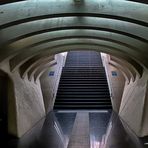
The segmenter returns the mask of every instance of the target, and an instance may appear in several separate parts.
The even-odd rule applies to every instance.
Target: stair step
[[[82,104],[87,105],[111,105],[111,102],[87,102],[85,101],[79,102],[73,101],[75,102],[56,102],[55,105],[72,105],[70,104],[75,105],[84,105]]]
[[[85,68],[87,69],[79,68],[72,68],[74,69],[70,68],[68,68],[64,69],[63,67],[62,71],[65,72],[71,71],[69,72],[73,71],[77,71],[82,72],[82,71],[93,72],[105,72],[105,69],[103,68],[99,68],[101,69],[97,68],[96,69],[92,68]]]
[[[70,74],[63,74],[62,73],[61,78],[70,78],[68,77],[73,78],[102,78],[106,79],[106,75],[98,75],[95,73],[96,74],[91,74],[87,73],[81,74],[72,73]]]
[[[84,84],[84,85],[87,84],[93,84],[91,83],[96,84],[98,84],[97,81],[63,81],[65,82],[61,81],[60,80],[60,85],[63,84],[61,85],[66,84],[71,84],[71,85],[75,84],[79,85],[79,83]],[[107,85],[107,82],[103,81],[101,81],[101,84]]]
[[[59,90],[60,88],[67,89],[90,89],[88,88],[95,89],[108,89],[108,85],[107,84],[105,85],[100,85],[102,84],[97,85],[93,84],[91,85],[89,84],[85,85],[87,84],[83,85],[78,85],[72,84],[72,86],[69,85],[69,84],[65,86],[66,85],[60,84],[59,86]],[[106,86],[107,86],[107,87],[106,88]]]
[[[89,81],[93,80],[102,81],[108,81],[104,78],[96,78],[90,77],[86,78],[84,77],[78,78],[80,77],[76,78],[78,77],[73,78],[69,77],[71,78],[62,78],[59,80],[68,81],[80,81],[78,80]]]
[[[103,80],[93,79],[61,79],[60,81],[61,83],[65,83],[69,82],[72,83],[70,82],[74,83],[73,82],[79,83],[84,82],[82,83],[86,82],[87,84],[87,82],[91,83],[89,82],[95,83],[93,82],[98,83],[98,82],[101,83],[107,83],[107,80]]]
[[[102,64],[102,61],[100,53],[92,51],[70,51],[72,52],[68,52],[68,53],[65,66],[63,68],[60,81],[56,98],[55,103],[54,109],[106,109],[110,109],[112,108],[110,96],[109,91],[108,84],[106,76],[105,69]]]
[[[104,76],[104,71],[95,71],[97,70],[93,71],[87,71],[89,70],[83,71],[76,70],[74,71],[62,71],[62,73],[66,74],[66,73],[70,74],[69,73],[79,74],[83,73],[94,74],[103,74]]]
[[[61,70],[66,71],[78,71],[76,70],[81,71],[96,71],[100,72],[101,71],[105,71],[105,70],[104,66],[103,68],[95,68],[91,67],[93,68],[87,67],[85,68],[81,67],[79,68],[64,68]]]
[[[69,83],[65,84],[61,83],[60,86],[69,86],[67,87],[72,86],[82,86],[80,87],[87,86],[107,86],[108,88],[108,84],[107,83],[105,84],[93,84],[87,83],[89,84],[78,84],[72,83],[74,84],[67,84]]]
[[[104,67],[102,66],[67,66],[63,67],[64,71],[66,68],[66,70],[73,69],[81,69],[79,70],[84,69],[85,70],[86,69],[90,69],[88,70],[94,69],[98,70],[99,69],[104,69]]]
[[[96,72],[101,73],[105,72],[105,69],[63,69],[62,72],[81,72],[79,73],[84,72]]]
[[[55,105],[55,109],[110,109],[113,107],[110,105]]]
[[[63,98],[58,98],[60,99],[56,98],[56,102],[62,102],[67,101],[65,102],[70,101],[68,102],[72,101],[70,102],[77,101],[88,101],[95,102],[93,101],[107,102],[111,102],[110,98],[99,99],[97,98],[84,98],[86,99],[82,98],[67,98],[69,99]]]
[[[62,92],[66,90],[67,91],[71,91],[71,92],[75,91],[73,92],[78,91],[78,92],[85,91],[92,91],[90,90],[94,91],[98,91],[103,92],[104,91],[109,92],[108,88],[75,88],[71,87],[73,88],[69,87],[69,88],[66,87],[62,88],[64,87],[60,87],[59,86],[58,91]]]
[[[59,92],[91,92],[89,91],[94,92],[106,92],[110,91],[106,88],[107,89],[103,89],[97,88],[99,89],[93,88],[77,88],[79,89],[75,88],[65,88],[67,89],[63,88],[59,88],[58,91]]]
[[[72,70],[62,70],[62,73],[73,73],[71,72],[78,73],[96,73],[105,74],[105,69],[101,70],[86,70],[80,69],[82,70],[76,69]]]
[[[82,74],[78,73],[79,74],[75,73],[67,73],[63,74],[63,72],[61,76],[64,77],[101,77],[106,78],[106,75],[96,74],[97,73],[91,74],[93,73],[89,74],[91,73],[82,73],[84,74],[80,73]]]
[[[64,90],[66,91],[61,92],[63,91],[57,93],[57,95],[69,95],[67,94],[76,95],[74,94],[83,95],[87,95],[85,94],[92,95],[109,95],[109,92],[97,92],[87,91],[83,91],[79,92],[81,91],[77,92],[78,91],[72,92],[68,91]]]
[[[97,95],[90,94],[85,95],[87,94],[80,95],[82,94],[77,95],[75,94],[70,95],[72,94],[67,94],[61,95],[63,94],[57,94],[57,98],[110,98],[110,96],[108,95],[102,95],[96,94]]]
[[[102,77],[98,76],[97,77],[89,76],[85,76],[87,77],[81,76],[82,77],[78,76],[80,77],[72,76],[62,76],[61,79],[106,79],[106,77]]]

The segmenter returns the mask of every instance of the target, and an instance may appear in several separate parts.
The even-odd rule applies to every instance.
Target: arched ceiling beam
[[[45,60],[48,59],[50,60],[51,58],[53,61],[54,57],[55,56],[51,56],[51,54],[47,53],[42,53],[42,54],[35,56],[29,60],[25,62],[21,67],[20,65],[20,71],[22,78],[24,78],[30,69],[34,67],[36,65],[41,65],[38,63],[40,63]],[[130,66],[134,69],[133,71],[135,70],[139,77],[141,77],[141,75],[139,73],[134,66],[136,65],[137,67],[138,63],[135,63],[137,62],[130,60],[132,59],[128,59],[124,57],[124,61],[124,62],[128,62],[127,63],[132,65]],[[119,60],[117,57],[115,57],[111,56],[111,57]],[[123,60],[120,56],[120,60],[122,59],[122,62]],[[47,62],[49,62],[48,60]],[[138,68],[139,70],[139,67]]]
[[[48,42],[46,41],[50,41],[53,40],[53,41],[59,38],[73,37],[82,36],[98,38],[102,38],[108,40],[113,40],[115,43],[115,41],[120,42],[128,46],[128,45],[131,46],[136,47],[140,49],[143,47],[144,47],[148,46],[148,44],[146,43],[141,42],[138,40],[121,34],[108,32],[108,31],[95,30],[85,29],[70,29],[66,30],[62,30],[50,32],[43,33],[29,37],[25,38],[26,39],[19,40],[11,44],[10,46],[13,47],[18,50],[20,49],[33,47],[33,46]]]
[[[128,84],[130,83],[130,81],[126,74],[121,68],[121,67],[118,66],[120,65],[116,65],[118,64],[112,61],[110,61],[109,64],[119,70],[123,75],[125,79]]]
[[[15,70],[17,68],[30,58],[37,54],[39,54],[46,51],[47,50],[51,50],[52,52],[52,48],[57,47],[61,46],[59,45],[70,44],[74,44],[80,43],[85,44],[86,42],[86,45],[92,44],[97,45],[101,47],[105,47],[110,48],[111,51],[114,50],[117,52],[118,51],[122,51],[122,53],[124,53],[130,56],[132,57],[130,58],[135,58],[135,59],[140,61],[144,64],[147,64],[147,60],[146,60],[136,51],[134,51],[127,47],[120,45],[116,43],[111,43],[113,42],[99,40],[93,39],[80,39],[82,40],[76,39],[64,39],[66,40],[53,41],[55,42],[48,43],[41,45],[38,46],[34,48],[29,49],[21,54],[19,54],[12,59],[10,61],[11,70]]]
[[[128,68],[130,67],[126,66],[128,65],[119,60],[115,58],[110,57],[110,60],[116,63],[120,66],[120,69],[122,66],[122,70],[123,68],[128,78],[134,82],[135,78],[132,72],[131,73],[131,69]]]
[[[12,54],[14,54],[25,51],[32,47],[48,42],[53,41],[64,38],[74,38],[78,37],[79,38],[81,37],[99,39],[105,40],[109,40],[116,43],[116,42],[126,46],[134,49],[135,47],[135,50],[142,52],[145,54],[145,50],[141,50],[144,49],[145,49],[147,45],[147,43],[140,42],[139,40],[129,37],[115,33],[111,33],[106,31],[90,30],[80,29],[72,29],[70,30],[65,30],[50,32],[45,33],[37,35],[20,40],[18,42],[14,42],[8,50],[4,50],[0,56],[0,61],[1,61],[10,56],[12,56]]]
[[[144,48],[143,46],[141,49],[141,51],[144,51],[142,49],[145,49],[147,47]],[[98,27],[87,27],[88,28],[96,28]],[[83,26],[81,26],[83,29],[86,28]],[[4,50],[1,55],[5,54],[4,53],[3,54]],[[146,52],[148,50],[144,50]],[[79,28],[80,26],[79,27],[77,26],[79,29],[81,28]],[[107,28],[106,28],[107,30],[109,29]],[[120,32],[118,31],[117,31],[118,33]],[[75,25],[74,28],[76,27]],[[96,23],[96,25],[97,25],[97,24]],[[61,29],[61,28],[60,27],[60,29]],[[67,27],[67,29],[68,29],[68,28]],[[99,29],[100,28],[98,28],[98,29]],[[111,30],[110,29],[110,31],[111,31]],[[38,33],[39,33],[39,32],[38,31]],[[128,34],[129,34],[129,33],[128,32]],[[9,50],[10,50],[10,49],[9,48]],[[5,51],[6,53],[6,50]]]
[[[48,62],[53,61],[54,60],[54,56],[51,56],[46,54],[46,55],[43,56],[39,55],[36,56],[32,58],[23,64],[20,68],[20,74],[22,78],[26,77],[27,74],[29,70],[35,66],[36,65],[40,65],[40,63],[44,62],[42,61],[48,60]]]
[[[50,48],[52,47],[45,49],[47,50],[43,52],[45,53],[38,53],[37,55],[43,54],[43,56],[47,54],[57,54],[57,53],[66,51],[74,49],[76,50],[77,49],[86,49],[99,51],[108,53],[115,56],[122,58],[126,60],[130,63],[136,68],[140,75],[142,75],[143,71],[143,68],[135,61],[128,56],[130,55],[127,55],[118,50],[113,49],[112,51],[112,47],[107,47],[95,45],[93,45],[87,44],[89,45],[83,44],[74,45],[76,44],[69,44],[65,45],[59,44],[61,45],[57,46]],[[18,66],[19,67],[21,64]]]
[[[146,43],[148,42],[148,31],[147,27],[146,27],[131,23],[118,20],[108,19],[104,18],[84,17],[86,18],[68,17],[64,17],[62,18],[56,18],[48,20],[43,20],[26,23],[22,25],[13,26],[6,29],[1,30],[1,45],[4,45],[9,44],[21,39],[38,34],[46,32],[54,31],[63,29],[68,29],[72,28],[77,29],[89,29],[93,28],[97,30],[100,30],[107,31],[124,35],[131,37]],[[9,32],[9,37],[8,35]]]
[[[108,46],[110,44],[114,44],[116,45],[117,43],[117,47],[122,46],[124,46],[125,50],[125,52],[127,48],[128,49],[127,51],[129,51],[129,53],[133,53],[138,55],[140,56],[139,52],[141,52],[141,50],[131,45],[129,45],[125,43],[121,42],[117,40],[113,40],[112,38],[114,37],[108,38],[99,37],[91,36],[69,36],[65,37],[60,37],[54,38],[47,40],[44,41],[39,43],[35,44],[32,46],[25,48],[21,51],[21,54],[27,52],[28,55],[31,49],[32,52],[33,50],[37,52],[37,51],[50,45],[50,46],[54,44],[59,41],[60,42],[61,40],[61,42],[65,41],[69,39],[70,40],[74,39],[77,40],[77,39],[82,40],[90,40],[90,42],[93,40],[98,40],[98,44],[101,40],[102,43],[106,42]],[[20,54],[19,54],[15,57],[20,57]],[[30,53],[31,56],[34,53]],[[13,60],[15,58],[14,56]]]
[[[29,71],[28,76],[28,77],[30,81],[33,77],[34,75],[34,79],[35,81],[40,77],[38,76],[42,76],[40,75],[45,71],[48,66],[49,62],[47,60],[46,62],[48,63],[44,64],[46,63],[41,63],[41,65],[36,65],[38,66]],[[131,78],[131,74],[127,67],[125,67],[122,65],[121,65],[115,61],[113,61],[111,60],[112,65],[114,62],[114,66],[115,65],[123,71],[126,76],[126,78],[128,81],[129,84]]]
[[[130,22],[135,22],[138,24],[147,26],[148,20],[147,16],[148,10],[148,6],[142,4],[124,1],[118,1],[114,0],[110,1],[106,0],[85,0],[85,3],[82,5],[75,5],[75,2],[71,0],[62,0],[57,2],[56,0],[49,0],[51,1],[43,0],[39,0],[37,1],[27,1],[13,4],[0,6],[1,13],[0,17],[1,21],[0,25],[1,29],[7,27],[8,27],[22,23],[36,20],[55,17],[66,16],[72,16],[72,14],[76,16],[90,16],[111,18],[123,20]],[[126,18],[125,16],[126,13]]]
[[[111,56],[111,59],[122,64],[122,66],[123,64],[125,68],[126,66],[130,71],[132,75],[133,79],[133,81],[135,81],[138,74],[138,77],[140,77],[139,73],[137,71],[132,64],[127,61],[124,60],[117,57]]]
[[[97,35],[95,31],[93,32],[86,31],[85,34],[86,32],[88,33],[83,35],[85,36],[78,36],[78,34],[79,30],[76,35],[76,33],[75,31],[76,36],[69,36],[68,37],[67,32],[65,32],[67,36],[63,38],[66,38],[64,39],[79,38],[84,38],[88,39],[86,38],[95,39],[106,40],[121,44],[122,45],[126,45],[124,46],[133,48],[135,47],[133,47],[130,45],[126,44],[126,40],[125,43],[121,43],[120,41],[117,41],[119,37],[117,36],[115,36],[116,40],[113,40],[114,37],[109,34],[108,38],[107,39],[103,38],[104,34],[103,34],[104,32],[101,32],[102,34],[100,34],[101,37],[97,37],[93,36],[92,37],[90,36],[86,36],[90,33],[93,33],[93,35]],[[40,54],[39,56],[36,57],[34,58],[34,57],[29,60],[26,62],[20,67],[21,75],[23,74],[25,69],[27,69],[27,67],[28,67],[32,64],[34,63],[30,61],[33,61],[31,60],[35,61],[33,59],[36,59],[37,61],[37,57],[38,57],[39,60],[40,56],[42,59],[42,57]],[[49,42],[53,40],[53,37],[52,40],[48,39],[41,41],[32,45],[31,46],[32,48],[33,46],[33,45],[37,45],[43,43]],[[62,39],[63,37],[62,38],[58,37],[60,38],[55,38],[54,40]],[[42,54],[43,55],[46,57],[49,55],[44,54],[46,55]],[[60,36],[60,34],[57,34],[57,36]],[[49,36],[51,37],[49,33],[48,36],[49,34],[48,38]],[[111,39],[110,38],[110,37],[113,37]],[[129,40],[126,38],[125,38],[125,39]],[[138,43],[137,47],[139,45]],[[29,46],[27,47],[28,49],[29,47]],[[79,35],[81,34],[80,32]],[[136,49],[136,46],[135,48]]]
[[[35,72],[34,77],[34,81],[38,81],[36,80],[39,79],[42,74],[49,68],[54,66],[58,63],[55,62],[53,63],[49,63],[45,65],[42,67],[41,67]],[[30,77],[30,79],[31,79],[31,78]]]
[[[50,62],[47,60],[46,60],[41,63],[39,64],[41,65],[36,65],[28,71],[28,79],[31,81],[35,75],[36,73],[36,76],[41,73],[41,72],[45,70],[46,67],[52,66],[57,64],[56,60],[54,60]]]

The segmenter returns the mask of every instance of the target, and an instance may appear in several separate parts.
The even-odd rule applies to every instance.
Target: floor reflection
[[[65,141],[64,141],[66,148],[67,146],[69,141],[69,137],[70,138],[74,123],[76,115],[76,113],[55,113],[55,115],[58,121],[60,127],[61,127],[64,137],[65,137]]]
[[[143,148],[143,146],[139,139],[134,135],[125,124],[119,118],[116,113],[111,113],[113,114],[107,113],[90,113],[90,130],[91,136],[90,134],[91,142],[91,148]]]
[[[67,147],[69,140],[71,136],[74,123],[77,117],[77,112],[51,112],[47,115],[46,119],[42,119],[33,129],[26,134],[20,139],[18,140],[13,138],[6,143],[5,142],[5,147],[12,148],[70,148],[68,147]],[[124,122],[120,120],[118,116],[114,113],[111,113],[111,111],[99,111],[95,112],[89,112],[89,122],[90,144],[90,148],[145,148],[140,141],[128,128]]]
[[[30,132],[26,134],[19,140],[13,139],[9,141],[8,146],[8,147],[13,148],[66,148],[67,146],[68,141],[75,117],[76,113],[62,114],[63,113],[55,114],[54,112],[50,112],[47,116],[45,120],[44,119],[37,124]]]
[[[102,111],[94,113],[89,113],[89,120],[90,124],[89,122],[90,128],[89,126],[90,130],[90,147],[93,148],[100,148],[101,143],[102,139],[104,136],[106,132],[108,124],[109,124],[110,116],[111,116],[111,112],[109,111]]]

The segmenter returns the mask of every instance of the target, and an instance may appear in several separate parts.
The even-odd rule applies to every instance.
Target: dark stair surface
[[[70,51],[67,56],[65,67],[63,67],[62,73],[56,98],[54,108],[56,110],[62,110],[66,109],[71,110],[79,109],[77,110],[85,109],[87,110],[92,109],[111,109],[112,107],[111,102],[106,75],[102,62],[101,56],[100,53],[93,51]]]

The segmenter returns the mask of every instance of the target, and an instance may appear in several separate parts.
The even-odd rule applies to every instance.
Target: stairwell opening
[[[112,107],[109,89],[105,70],[100,53],[95,51],[69,51],[67,55],[65,64],[62,70],[62,72],[56,97],[56,99],[54,105],[54,110],[89,110],[108,109],[112,109]]]

